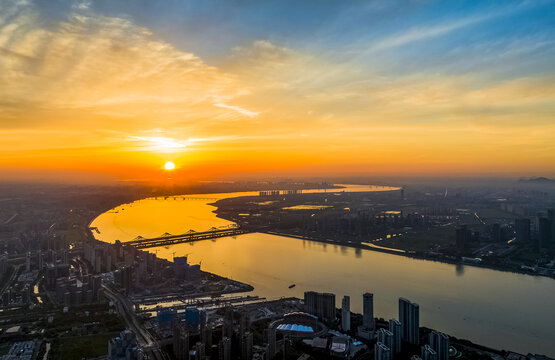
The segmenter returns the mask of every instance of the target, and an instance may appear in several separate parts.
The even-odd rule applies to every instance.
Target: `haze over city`
[[[0,0],[0,360],[555,360],[555,0],[295,0]]]

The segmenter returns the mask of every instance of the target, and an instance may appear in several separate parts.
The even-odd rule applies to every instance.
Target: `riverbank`
[[[469,266],[494,270],[538,277],[543,277],[553,279],[555,280],[555,275],[547,275],[537,274],[530,271],[518,271],[514,269],[503,268],[491,265],[471,262],[465,262],[461,260],[458,260],[441,257],[433,257],[421,255],[410,252],[400,249],[390,249],[383,247],[376,247],[354,242],[347,242],[338,240],[328,239],[288,233],[275,231],[260,231],[258,232],[274,235],[294,238],[340,246],[345,246],[357,249],[361,249],[407,257],[414,259],[424,260],[455,265]]]

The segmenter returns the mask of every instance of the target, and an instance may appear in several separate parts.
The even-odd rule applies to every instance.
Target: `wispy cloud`
[[[68,114],[79,110],[81,119],[96,115],[107,117],[131,118],[138,124],[137,118],[148,117],[165,122],[183,121],[187,117],[203,117],[216,116],[217,112],[212,105],[214,98],[232,99],[238,94],[246,92],[233,76],[205,63],[195,54],[181,51],[154,36],[149,30],[126,18],[104,16],[93,12],[89,7],[90,1],[79,1],[64,20],[46,27],[40,20],[42,14],[33,4],[19,5],[20,9],[9,17],[0,14],[0,99],[0,111],[5,115],[0,121],[0,126],[10,118],[16,119],[27,118],[26,124],[55,122],[66,116],[52,116],[55,112]],[[50,116],[43,116],[46,109]]]
[[[366,56],[378,52],[395,48],[413,43],[431,39],[448,34],[455,31],[509,14],[517,10],[519,7],[508,6],[503,8],[483,13],[475,14],[460,18],[425,26],[418,26],[410,28],[403,32],[387,36],[375,42],[370,41],[370,45],[362,52],[360,53],[358,57]]]
[[[238,106],[229,105],[221,103],[214,103],[213,105],[216,107],[232,110],[248,117],[253,118],[259,115],[261,113],[257,112],[248,110]]]

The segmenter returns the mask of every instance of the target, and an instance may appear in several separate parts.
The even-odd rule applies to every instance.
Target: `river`
[[[302,297],[305,290],[333,292],[339,305],[343,295],[351,295],[351,311],[362,313],[362,292],[374,292],[375,315],[386,319],[397,318],[398,297],[405,297],[419,304],[421,324],[483,345],[525,353],[532,352],[555,356],[555,280],[476,267],[448,264],[383,253],[266,234],[254,233],[231,238],[226,238],[148,249],[163,258],[170,259],[174,256],[188,256],[191,263],[202,263],[202,269],[255,286],[254,294],[271,299],[288,296]],[[90,225],[99,228],[100,234],[94,234],[100,240],[110,242],[131,240],[137,236],[154,237],[166,232],[177,234],[193,229],[199,231],[233,223],[216,217],[210,204],[216,199],[259,194],[254,192],[241,193],[188,195],[182,197],[150,198],[123,205],[101,215]],[[395,190],[390,188],[348,186],[344,191],[372,191]],[[292,284],[297,284],[291,289],[287,288]]]

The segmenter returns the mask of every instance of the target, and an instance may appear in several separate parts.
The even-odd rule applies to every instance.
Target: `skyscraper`
[[[399,319],[401,324],[402,334],[401,332],[402,339],[412,344],[419,344],[419,308],[418,304],[410,302],[410,301],[404,298],[399,298]]]
[[[438,360],[436,351],[432,349],[429,345],[426,345],[422,347],[422,351],[421,354],[422,360]]]
[[[253,335],[250,331],[246,331],[242,337],[241,342],[241,359],[244,360],[250,360],[252,359],[253,339]]]
[[[350,331],[350,297],[348,296],[344,296],[342,300],[342,313],[341,311],[342,317],[341,315],[342,327],[343,331]]]
[[[384,344],[380,342],[377,342],[374,346],[374,359],[377,360],[390,360],[391,358],[391,350]]]
[[[318,293],[314,291],[306,291],[304,294],[304,304],[305,312],[309,313],[310,314],[317,315],[317,303]]]
[[[472,234],[471,230],[468,229],[466,225],[462,225],[459,229],[456,229],[456,244],[457,250],[462,251],[469,246],[470,241],[471,243]]]
[[[220,341],[218,345],[218,350],[219,360],[231,360],[231,342],[230,338],[226,337],[223,337]]]
[[[396,319],[392,319],[390,320],[389,321],[389,330],[393,335],[393,344],[394,344],[391,350],[396,354],[400,352],[401,350],[401,341],[402,327],[401,323],[397,320]]]
[[[553,238],[552,231],[552,223],[549,218],[544,217],[540,217],[539,220],[539,249],[543,248],[547,248],[551,247],[552,243],[552,236]]]
[[[205,357],[205,344],[204,344],[201,342],[197,342],[193,347],[192,351],[190,353],[189,358],[191,358],[191,355],[194,354],[194,360],[203,360]]]
[[[390,360],[393,358],[394,348],[393,350],[394,344],[394,335],[388,330],[381,328],[377,331],[377,342],[383,344],[390,350],[389,353],[390,356],[386,359]]]
[[[273,328],[268,328],[264,330],[264,340],[263,338],[264,343],[268,345],[267,352],[269,360],[273,358],[276,352],[276,330]]]
[[[555,209],[548,209],[547,212],[547,217],[551,223],[551,234],[552,236],[551,241],[551,246],[554,247],[555,247]]]
[[[523,244],[527,244],[530,243],[531,239],[531,224],[530,219],[515,219],[515,227],[516,239],[519,243]]]
[[[503,240],[502,235],[501,227],[500,224],[496,223],[495,222],[492,226],[491,231],[491,236],[493,241],[495,242],[499,242]]]
[[[373,294],[371,293],[366,293],[364,294],[363,295],[363,327],[366,329],[374,330],[374,322],[373,299]]]
[[[448,360],[449,356],[449,338],[446,334],[436,331],[432,331],[429,336],[429,342],[430,346],[437,354],[437,360]]]
[[[309,291],[304,294],[305,310],[306,312],[317,316],[322,319],[328,321],[332,321],[336,319],[335,295],[330,293],[318,293],[313,291]]]
[[[173,351],[177,360],[187,360],[189,351],[189,335],[185,328],[179,323],[175,321],[173,331]]]

